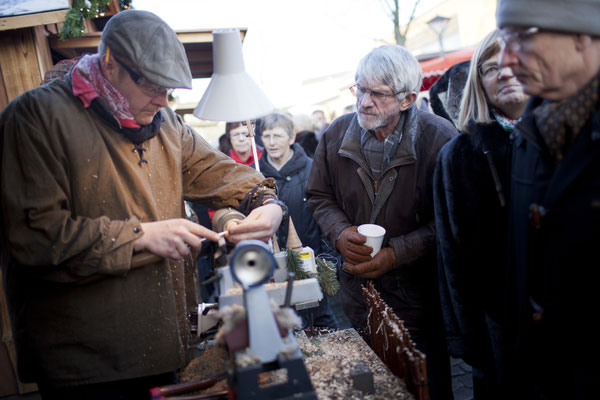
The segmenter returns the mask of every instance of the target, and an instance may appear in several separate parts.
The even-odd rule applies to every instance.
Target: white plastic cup
[[[378,225],[374,224],[363,224],[358,227],[357,232],[367,237],[365,245],[372,247],[373,250],[370,257],[374,257],[381,248],[381,247],[386,230],[382,227]]]

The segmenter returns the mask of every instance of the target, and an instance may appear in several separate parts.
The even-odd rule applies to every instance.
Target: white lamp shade
[[[221,29],[213,31],[213,74],[210,82],[204,94],[194,111],[194,115],[200,119],[229,122],[246,121],[264,116],[274,111],[274,106],[255,82],[246,72],[243,59],[240,33],[238,29]]]

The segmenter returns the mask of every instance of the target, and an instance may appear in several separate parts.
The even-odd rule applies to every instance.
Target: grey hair
[[[287,133],[290,138],[294,135],[294,125],[292,116],[289,112],[274,111],[274,112],[266,116],[262,120],[262,130],[263,134],[266,130],[277,128],[280,127]]]
[[[293,116],[294,129],[296,133],[303,131],[314,131],[314,126],[312,121],[310,117],[306,114],[297,114]]]
[[[471,120],[478,124],[488,124],[493,122],[492,118],[490,114],[491,111],[479,71],[480,66],[489,59],[500,52],[500,37],[501,31],[497,29],[488,34],[480,43],[476,49],[472,57],[460,107],[460,112],[458,120],[458,128],[462,131],[468,132],[468,125]]]
[[[412,54],[404,47],[397,45],[386,45],[375,48],[360,61],[355,74],[355,80],[363,79],[368,82],[375,80],[390,87],[394,93],[400,92],[419,93],[422,83],[422,70],[420,64]],[[403,99],[408,93],[401,93],[397,99]]]

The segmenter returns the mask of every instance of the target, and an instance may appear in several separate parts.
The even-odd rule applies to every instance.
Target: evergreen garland
[[[108,6],[113,0],[73,0],[71,9],[67,13],[60,34],[60,39],[64,40],[68,38],[75,38],[82,37],[85,32],[84,18],[85,19],[95,18],[103,16]],[[120,4],[122,10],[131,8],[131,0],[121,0]]]
[[[334,266],[331,262],[320,258],[316,258],[317,270],[316,274],[305,271],[302,267],[302,261],[298,253],[291,249],[286,249],[287,256],[286,259],[286,265],[288,272],[293,272],[295,275],[295,280],[301,280],[316,277],[323,293],[328,296],[334,296],[339,289],[339,283],[337,279]]]

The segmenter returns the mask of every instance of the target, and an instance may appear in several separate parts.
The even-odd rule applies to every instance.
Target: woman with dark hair
[[[231,149],[228,155],[236,162],[249,166],[253,166],[256,161],[252,151],[251,139],[249,137],[249,130],[245,122],[228,122],[226,125],[225,133],[229,139],[231,145]],[[260,160],[263,150],[257,147],[257,156]],[[251,124],[255,124],[254,120]]]
[[[462,133],[447,143],[439,153],[434,176],[434,193],[440,291],[449,352],[454,357],[462,358],[473,367],[474,396],[475,400],[501,398],[505,375],[503,356],[503,330],[502,313],[504,301],[504,275],[506,260],[507,218],[506,200],[509,177],[510,153],[510,134],[525,108],[528,98],[510,69],[499,67],[500,32],[496,29],[483,39],[473,55],[461,104],[458,125]]]

